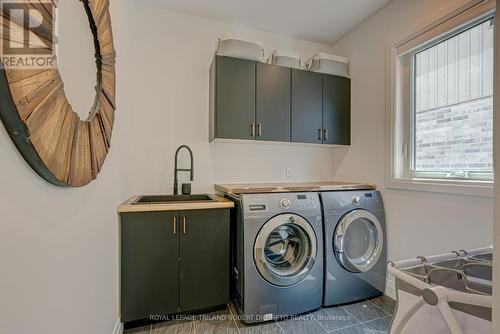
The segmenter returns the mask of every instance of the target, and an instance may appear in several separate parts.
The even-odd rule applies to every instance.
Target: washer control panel
[[[301,193],[281,193],[259,194],[245,194],[241,195],[242,198],[244,214],[251,218],[271,215],[280,212],[298,212],[305,215],[317,215],[321,208],[318,194],[311,192],[305,192]]]
[[[300,208],[313,208],[318,205],[317,204],[313,196],[309,196],[312,194],[303,193],[305,194],[296,194],[297,203],[297,207]]]

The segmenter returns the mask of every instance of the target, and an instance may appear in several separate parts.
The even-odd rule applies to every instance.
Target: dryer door
[[[256,238],[254,246],[254,259],[257,269],[262,277],[267,281],[272,284],[280,286],[290,286],[299,282],[307,276],[313,267],[316,259],[317,251],[317,242],[315,232],[309,223],[303,217],[293,214],[281,214],[271,219],[263,225]]]
[[[338,261],[347,270],[354,273],[367,272],[373,268],[382,254],[384,240],[383,229],[378,219],[371,213],[365,210],[355,210],[348,213],[341,219],[336,228],[333,238],[333,248]]]

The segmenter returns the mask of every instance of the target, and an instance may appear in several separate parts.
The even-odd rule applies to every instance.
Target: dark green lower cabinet
[[[216,210],[194,210],[181,212],[182,230],[180,237],[181,254],[180,271],[180,305],[181,311],[190,311],[218,305],[226,304],[229,298],[229,289],[230,247],[229,224],[224,222],[229,222],[229,210],[220,211]]]
[[[228,303],[229,296],[229,209],[217,209],[213,210],[196,210],[177,212],[155,212],[121,213],[121,322],[127,322],[149,318],[153,315],[165,315],[199,310]]]

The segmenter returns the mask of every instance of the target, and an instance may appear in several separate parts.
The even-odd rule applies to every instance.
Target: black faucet
[[[174,183],[173,193],[176,195],[178,194],[178,172],[181,171],[190,172],[190,181],[192,182],[194,179],[194,172],[193,155],[192,150],[186,145],[181,145],[176,151],[175,156]],[[184,148],[189,151],[190,157],[190,168],[188,169],[182,169],[178,168],[178,155],[179,151]]]

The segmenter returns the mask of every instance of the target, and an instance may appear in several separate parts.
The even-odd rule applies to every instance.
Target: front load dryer
[[[382,294],[385,288],[386,278],[386,232],[384,208],[380,191],[349,191],[327,192],[320,193],[323,210],[325,241],[324,239],[325,255],[324,299],[322,305],[329,306],[358,301]]]
[[[236,222],[233,249],[233,277],[235,281],[235,305],[244,322],[251,323],[261,322],[304,313],[321,307],[323,290],[323,241],[321,208],[318,193],[305,193],[243,194],[236,198]]]

